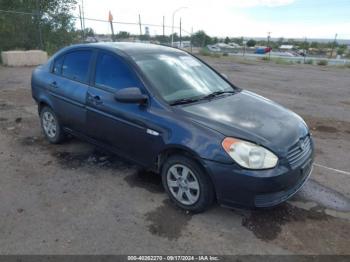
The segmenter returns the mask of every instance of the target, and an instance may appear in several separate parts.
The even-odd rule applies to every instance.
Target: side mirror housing
[[[142,93],[140,89],[136,87],[127,87],[129,88],[124,88],[117,91],[116,91],[114,96],[116,101],[124,103],[136,103],[143,104],[147,102],[148,96]]]

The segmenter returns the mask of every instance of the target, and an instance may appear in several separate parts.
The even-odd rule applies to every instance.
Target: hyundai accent
[[[301,117],[271,100],[237,87],[226,78],[200,59],[186,52],[174,48],[157,45],[137,43],[96,43],[76,45],[64,48],[51,57],[47,63],[36,68],[32,75],[32,95],[37,104],[43,132],[48,141],[55,144],[63,142],[68,133],[112,152],[160,175],[163,185],[171,200],[181,208],[194,212],[204,211],[215,201],[222,205],[232,207],[269,207],[277,205],[287,200],[301,188],[311,173],[314,153],[314,144],[307,126]]]

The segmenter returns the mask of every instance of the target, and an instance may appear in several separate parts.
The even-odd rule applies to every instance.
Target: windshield
[[[164,100],[170,103],[181,100],[188,99],[199,99],[215,92],[233,92],[233,87],[220,77],[220,76],[199,60],[189,55],[182,53],[170,53],[166,54],[142,54],[133,58],[149,80],[157,90]]]

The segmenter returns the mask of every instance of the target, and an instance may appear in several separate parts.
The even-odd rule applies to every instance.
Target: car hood
[[[276,153],[286,152],[290,146],[295,144],[300,138],[308,134],[308,129],[304,121],[298,115],[270,100],[249,91],[242,91],[235,94],[200,103],[187,105],[182,107],[185,112],[186,117],[193,121],[212,129],[216,130],[224,135],[243,139],[257,143],[268,148]]]

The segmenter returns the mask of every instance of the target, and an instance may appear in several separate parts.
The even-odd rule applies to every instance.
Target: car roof
[[[80,44],[70,46],[69,49],[72,49],[86,47],[93,47],[97,48],[117,52],[115,51],[120,51],[126,54],[131,56],[148,53],[155,53],[159,54],[166,53],[184,53],[184,51],[177,49],[172,47],[154,44],[147,43],[123,42],[100,42],[96,43]]]

